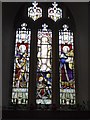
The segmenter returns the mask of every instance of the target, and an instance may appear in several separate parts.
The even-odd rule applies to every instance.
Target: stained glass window
[[[52,3],[53,7],[54,8],[49,8],[48,11],[48,17],[49,17],[55,21],[55,23],[58,19],[62,18],[62,9],[61,8],[57,8],[58,4],[57,5],[55,1],[53,5]]]
[[[49,29],[47,29],[48,25],[44,24],[42,26],[43,29],[39,29],[38,31],[37,38],[38,36],[37,49],[37,62],[38,60],[37,65],[37,77],[36,75],[37,88],[36,103],[39,104],[51,104],[52,90],[52,67],[51,69],[52,63],[52,31]]]
[[[27,28],[27,24],[25,23],[24,22],[21,26],[21,28],[18,28],[16,31],[16,36],[15,49],[14,64],[13,82],[12,91],[12,103],[15,104],[27,104],[28,102],[28,92],[29,76],[29,69],[30,59],[29,61],[30,57],[30,47],[31,33],[30,29]]]
[[[32,4],[33,4],[33,7],[29,7],[28,10],[28,17],[32,18],[34,21],[41,17],[42,17],[42,9],[39,7],[37,7],[38,3],[37,4],[35,0]]]
[[[31,29],[27,27],[26,23],[21,24],[21,28],[20,26],[16,31],[15,45],[14,64],[13,76],[12,93],[12,99],[11,99],[13,104],[29,104],[34,103],[33,100],[35,100],[37,105],[38,104],[47,105],[52,104],[52,101],[58,101],[53,97],[57,96],[54,93],[57,86],[57,92],[60,91],[60,104],[63,105],[72,105],[76,104],[75,87],[75,79],[74,50],[74,46],[73,33],[70,29],[68,25],[64,24],[61,29],[60,28],[58,32],[58,28],[59,24],[62,24],[63,20],[63,12],[64,14],[65,12],[64,17],[67,22],[67,15],[68,13],[66,7],[65,9],[60,7],[61,6],[59,2],[57,4],[56,2],[52,3],[52,7],[45,8],[44,4],[44,2],[42,6],[40,2],[39,4],[35,1],[34,1],[31,6],[27,7],[27,5],[25,6],[27,10],[27,15],[28,19],[26,19],[27,23],[32,24],[32,35],[32,41],[37,40],[37,47],[34,41],[32,47],[32,54],[30,50],[31,36]],[[36,64],[32,64],[32,69],[35,68],[36,72],[35,74],[36,78],[37,79],[30,79],[30,77],[33,78],[33,73],[34,73],[31,69],[32,73],[30,76],[30,63],[33,62],[36,54],[33,54],[34,47],[37,48],[37,69]],[[58,54],[58,53],[53,50],[52,49],[52,40],[54,37],[54,43],[57,50],[58,46],[57,42],[57,37],[56,33],[59,32],[58,40],[59,42],[59,72],[58,70],[55,55],[57,58]],[[31,95],[35,92],[35,89],[29,89],[29,82],[33,83],[32,84],[32,86],[36,80],[36,100],[35,97],[35,96]],[[56,85],[52,85],[52,76],[53,76],[54,84],[57,80],[57,75],[59,75],[59,84],[55,86]],[[52,22],[56,25],[55,29],[53,28],[51,29],[49,28],[51,24],[48,20],[52,19]],[[44,22],[43,23],[40,30],[38,27],[42,24],[40,22]],[[53,67],[53,73],[51,67],[56,64],[56,68]],[[38,19],[42,17],[42,13],[44,15],[43,18],[38,21]],[[29,100],[29,93],[33,98]],[[53,52],[53,65],[52,64],[52,50]],[[54,72],[57,68],[57,72],[54,76]],[[32,56],[31,62],[30,59],[30,53]],[[34,33],[37,33],[37,36],[34,36]],[[52,92],[52,87],[54,92],[53,94]],[[58,85],[60,85],[60,88],[58,88]],[[40,5],[41,6],[43,7],[41,9]],[[45,22],[46,20],[47,24]],[[32,92],[28,92],[31,91],[32,90]],[[70,17],[69,15],[68,18]],[[29,19],[31,18],[32,20]],[[70,20],[69,18],[68,21]],[[53,38],[51,37],[54,36]],[[58,98],[59,100],[59,95]]]
[[[69,105],[67,104],[71,105],[75,104],[75,78],[74,63],[74,52],[73,37],[73,32],[70,31],[68,26],[65,24],[64,26],[63,24],[63,29],[59,31],[59,56],[60,66],[59,68],[60,72],[59,70],[60,74],[60,104],[65,105]]]

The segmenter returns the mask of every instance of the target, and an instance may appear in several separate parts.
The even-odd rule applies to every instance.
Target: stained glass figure
[[[28,17],[32,18],[34,21],[41,17],[42,17],[42,9],[39,7],[37,7],[38,3],[37,4],[35,0],[32,4],[33,4],[33,7],[29,7],[28,10]]]
[[[18,28],[16,31],[16,35],[15,50],[14,65],[13,81],[12,94],[12,103],[15,104],[27,104],[28,102],[28,91],[29,75],[29,64],[30,60],[29,62],[30,54],[30,47],[31,33],[30,29],[27,28],[27,24],[25,23],[24,22],[21,26],[21,28]]]
[[[38,30],[38,36],[37,34],[38,39],[37,46],[37,61],[38,59],[37,66],[37,78],[36,76],[37,88],[36,103],[39,104],[51,104],[52,90],[52,67],[51,69],[52,63],[52,52],[51,54],[52,48],[52,31],[49,29],[47,29],[48,25],[45,24],[43,25],[42,26],[43,29]]]
[[[58,4],[57,5],[55,1],[53,5],[52,3],[53,7],[54,8],[49,8],[48,11],[48,17],[55,21],[55,23],[58,19],[62,18],[62,9],[61,8],[57,8]]]
[[[75,78],[74,63],[74,52],[73,37],[73,32],[70,31],[68,26],[65,24],[64,26],[63,24],[63,29],[59,31],[59,54],[60,68],[59,66],[60,74],[60,104],[65,105],[71,105],[75,104]]]

